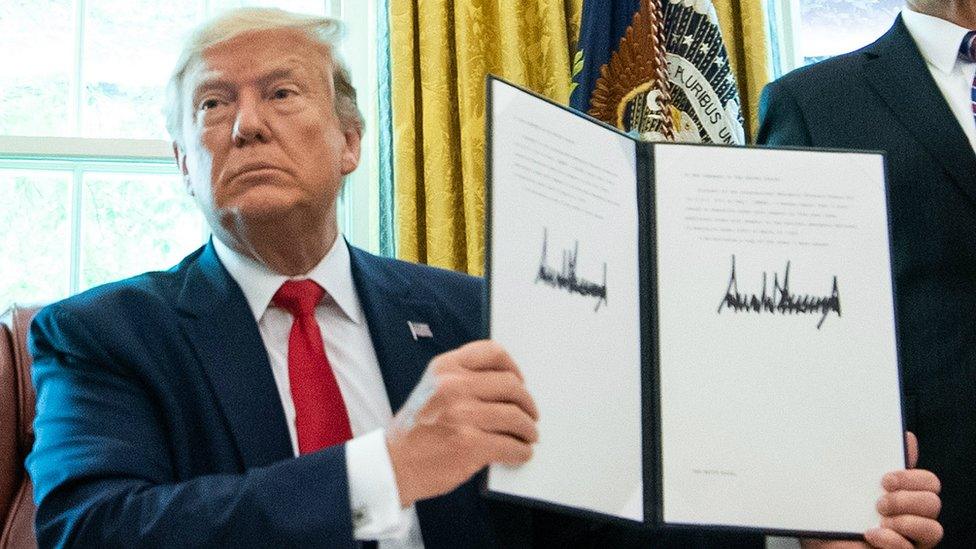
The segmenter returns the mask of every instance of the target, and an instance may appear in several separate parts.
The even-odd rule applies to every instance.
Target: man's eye
[[[272,95],[273,99],[284,99],[296,94],[294,90],[286,88],[281,88],[274,91]]]
[[[220,101],[217,99],[208,99],[203,101],[200,105],[200,110],[206,111],[214,108],[220,105]]]

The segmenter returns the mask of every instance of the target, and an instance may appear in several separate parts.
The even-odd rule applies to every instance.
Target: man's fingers
[[[479,403],[472,408],[472,424],[480,430],[489,433],[509,435],[527,443],[535,443],[538,439],[538,432],[534,420],[516,405],[507,403]]]
[[[935,545],[942,539],[943,531],[941,524],[937,520],[911,515],[899,515],[891,517],[883,517],[881,523],[882,529],[890,530],[922,547],[931,547]]]
[[[859,541],[822,540],[822,539],[805,538],[800,540],[800,547],[803,549],[863,549],[865,544]]]
[[[494,377],[501,372],[490,372],[472,373],[454,372],[441,375],[436,383],[436,392],[431,401],[444,404],[464,402],[505,403],[513,404],[520,408],[533,419],[538,419],[539,413],[534,401],[520,381],[508,375],[504,375],[500,378]]]
[[[919,451],[917,437],[911,432],[906,430],[905,435],[908,464],[909,469],[915,468],[917,464]]]
[[[914,491],[926,491],[935,493],[939,493],[941,489],[941,485],[940,481],[936,475],[930,471],[919,469],[893,471],[885,474],[882,481],[883,488],[889,492],[894,492],[899,490]]]
[[[926,491],[902,491],[886,493],[878,500],[877,509],[883,516],[914,515],[936,519],[941,509],[941,499],[934,493]]]
[[[521,379],[509,370],[504,372],[484,372],[472,378],[467,384],[471,394],[479,400],[486,402],[508,402],[518,406],[534,419],[538,419],[539,415],[534,401],[525,388]]]
[[[521,465],[530,459],[532,455],[532,448],[531,444],[524,442],[510,436],[491,433],[480,433],[479,436],[482,440],[484,454],[486,459],[487,463],[500,463],[508,465]]]
[[[865,541],[873,547],[880,549],[915,549],[912,543],[905,538],[894,531],[886,528],[872,528],[864,533]]]
[[[523,379],[513,359],[501,345],[491,340],[480,340],[465,345],[442,355],[445,357],[450,356],[460,366],[465,369],[479,371],[487,370],[508,371],[514,372],[519,379]]]

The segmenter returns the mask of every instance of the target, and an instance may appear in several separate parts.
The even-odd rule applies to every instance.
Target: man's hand
[[[916,547],[925,549],[933,547],[943,538],[943,528],[936,520],[941,509],[941,501],[938,495],[941,488],[939,479],[932,473],[925,470],[913,469],[918,460],[918,444],[915,436],[908,431],[906,439],[910,469],[889,472],[883,477],[882,484],[886,492],[878,501],[877,508],[882,517],[880,525],[864,533],[866,543],[854,542],[834,542],[815,540],[803,540],[803,549],[842,549],[872,547],[884,549],[912,549]]]
[[[498,344],[491,341],[478,341],[437,356],[430,363],[423,377],[393,421],[387,433],[387,444],[402,504],[405,508],[417,501],[449,492],[491,463],[522,464],[532,456],[531,444],[539,438],[535,423],[539,416],[536,406],[524,386],[522,377],[512,359]]]

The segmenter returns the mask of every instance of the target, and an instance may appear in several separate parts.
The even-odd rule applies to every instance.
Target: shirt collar
[[[276,292],[285,281],[291,279],[311,279],[320,285],[349,319],[358,324],[362,323],[363,316],[352,276],[350,253],[346,241],[339,233],[332,247],[318,264],[307,273],[301,276],[289,277],[273,271],[265,265],[232,249],[217,238],[213,238],[214,249],[221,262],[241,289],[256,321],[260,321]]]
[[[927,63],[945,74],[951,73],[959,59],[959,47],[965,35],[969,30],[948,21],[935,17],[915,12],[906,8],[901,11],[904,23]]]

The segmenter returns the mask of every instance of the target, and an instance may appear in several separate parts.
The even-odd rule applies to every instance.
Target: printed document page
[[[879,523],[874,503],[882,494],[882,474],[905,466],[895,337],[883,157],[875,154],[660,145],[655,146],[659,356],[663,473],[663,509],[665,523],[713,524],[813,532],[859,533]]]
[[[502,82],[492,80],[493,110],[491,134],[490,231],[490,336],[502,344],[517,362],[540,412],[539,437],[532,459],[522,467],[492,466],[489,476],[489,490],[640,521],[643,517],[638,251],[635,144],[632,140]]]

